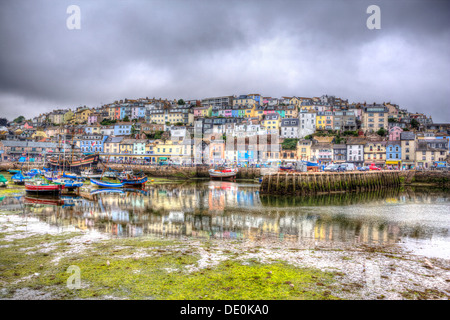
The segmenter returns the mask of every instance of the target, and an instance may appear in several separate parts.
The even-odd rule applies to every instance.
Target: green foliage
[[[358,131],[345,131],[341,134],[344,136],[351,136],[358,137]]]
[[[377,134],[384,137],[387,133],[387,130],[383,129],[385,128],[380,128],[377,132]]]
[[[391,123],[398,123],[398,120],[394,118],[388,118],[388,122]]]
[[[411,119],[410,125],[411,123],[412,128],[417,129],[419,129],[420,123],[415,119]]]
[[[25,121],[25,117],[24,116],[21,116],[17,117],[17,118],[12,121],[16,123],[21,123]]]
[[[124,122],[129,122],[130,120],[128,116],[126,116],[121,120]]]
[[[115,120],[105,119],[107,118],[103,119],[100,123],[101,125],[105,125],[105,126],[109,125],[114,124],[118,121],[114,119]]]
[[[161,139],[162,135],[165,132],[163,131],[155,131],[155,132],[147,134],[146,132],[146,135],[149,140],[150,139]]]
[[[185,105],[185,101],[183,99],[179,99],[177,103],[179,105]]]
[[[299,139],[293,138],[285,138],[282,144],[282,148],[285,150],[295,150],[297,146]]]

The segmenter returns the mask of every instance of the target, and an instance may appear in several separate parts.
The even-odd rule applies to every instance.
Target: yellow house
[[[37,140],[35,139],[39,139],[39,140],[44,138],[48,138],[47,134],[43,131],[36,131],[32,134],[31,138]]]
[[[333,115],[331,111],[326,111],[324,112],[317,112],[316,117],[316,129],[319,130],[332,130],[333,128]]]
[[[277,113],[273,113],[271,114],[267,114],[265,117],[265,119],[261,121],[261,126],[265,129],[266,129],[269,134],[272,133],[279,132],[279,130],[281,122],[281,118],[279,114]]]
[[[251,96],[245,96],[241,98],[234,98],[233,101],[233,106],[240,105],[248,105],[253,106],[257,104],[257,103],[255,99],[250,97]]]
[[[121,141],[119,145],[119,153],[124,154],[131,154],[133,153],[133,149],[134,139],[125,139]]]
[[[89,109],[85,109],[83,110],[77,111],[75,114],[75,121],[79,123],[82,123],[88,120],[89,115],[93,113],[93,111]]]
[[[370,165],[372,162],[376,165],[381,166],[385,164],[386,158],[386,141],[373,141],[365,144],[364,149],[364,161],[365,165]]]
[[[158,162],[165,161],[179,157],[181,158],[183,154],[183,146],[174,142],[170,140],[164,142],[164,141],[160,140],[156,140],[154,145],[152,146],[153,148],[153,153],[155,158],[156,156],[156,161]]]
[[[299,142],[297,144],[297,159],[302,160],[310,160],[311,156],[311,150],[312,140],[308,140],[304,139],[305,140],[299,140]]]
[[[118,154],[120,151],[120,143],[122,142],[123,138],[124,137],[110,137],[105,141],[104,145],[104,149],[105,153],[112,154]]]
[[[298,118],[298,107],[295,105],[291,104],[291,105],[285,107],[285,118]]]
[[[100,133],[101,129],[101,126],[97,124],[96,125],[92,125],[88,126],[85,127],[85,132],[92,134],[100,134],[101,132]]]

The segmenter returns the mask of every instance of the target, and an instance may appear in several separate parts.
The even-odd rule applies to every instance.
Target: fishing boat
[[[19,172],[15,174],[11,177],[11,179],[15,184],[20,185],[24,185],[27,180],[31,180],[32,178],[32,177],[25,175],[25,176],[20,172]]]
[[[109,169],[109,170],[104,172],[104,176],[106,177],[113,178],[117,178],[119,176],[119,172],[117,170]]]
[[[78,182],[82,182],[86,180],[87,179],[83,177],[74,173],[64,172],[62,174],[62,178],[65,178],[74,180]]]
[[[8,183],[8,180],[2,175],[0,175],[0,187],[6,187]]]
[[[293,170],[293,167],[291,166],[280,166],[279,169],[281,171],[289,171]]]
[[[222,180],[229,179],[235,179],[235,178],[237,174],[238,170],[237,168],[233,168],[221,167],[223,168],[219,168],[211,169],[209,170],[209,174],[211,179],[218,179]]]
[[[124,179],[120,179],[120,182],[125,186],[131,187],[130,186],[136,187],[140,187],[144,186],[148,179],[146,175],[140,174],[142,175],[126,175],[128,176]]]
[[[123,179],[127,179],[127,176],[133,176],[134,174],[135,173],[131,170],[125,170],[123,171],[116,176],[119,180]]]
[[[82,171],[81,172],[81,177],[90,179],[93,178],[95,179],[103,177],[101,172],[97,172],[95,171],[91,168],[90,168]]]
[[[24,174],[27,176],[28,176],[32,177],[38,175],[42,175],[42,171],[38,169],[32,169],[28,171]]]
[[[44,174],[45,179],[50,180],[48,181],[53,181],[55,179],[59,179],[60,177],[59,173],[55,171],[46,171]]]
[[[99,180],[91,178],[90,180],[91,184],[98,187],[107,188],[121,188],[125,185],[122,183],[115,183]]]
[[[48,183],[42,180],[31,180],[33,181],[29,181],[25,182],[25,191],[29,193],[38,194],[46,194],[59,195],[64,187],[63,185],[59,184]]]
[[[58,179],[54,179],[52,182],[56,184],[60,184],[64,186],[64,189],[66,189],[69,191],[73,191],[77,188],[79,188],[83,186],[83,184],[82,182],[78,182],[74,180],[70,179],[66,179],[60,178]]]

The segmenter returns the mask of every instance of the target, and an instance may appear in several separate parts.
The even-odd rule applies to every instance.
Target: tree
[[[391,123],[398,123],[398,120],[394,118],[388,118],[388,122]]]
[[[285,150],[295,150],[297,148],[297,144],[299,139],[293,138],[285,138],[282,144],[282,148]]]
[[[13,120],[13,122],[18,123],[22,123],[25,119],[25,117],[24,116],[21,116],[17,117],[17,118]]]
[[[419,129],[420,123],[415,119],[411,119],[410,125],[411,123],[412,128],[417,129]]]
[[[185,101],[183,99],[179,99],[177,103],[179,105],[185,105]]]
[[[377,132],[377,134],[383,137],[387,134],[387,132],[384,128],[380,128]]]
[[[124,122],[129,122],[130,120],[128,116],[126,115],[123,119]]]

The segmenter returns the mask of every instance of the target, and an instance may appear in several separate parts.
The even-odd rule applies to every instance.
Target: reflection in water
[[[38,200],[23,196],[5,197],[0,205],[1,210],[17,211],[26,215],[31,214],[51,224],[61,228],[75,226],[81,229],[95,229],[115,236],[128,237],[151,235],[178,237],[182,236],[208,238],[265,239],[277,239],[287,242],[310,241],[375,243],[387,244],[410,239],[428,240],[438,238],[450,244],[449,201],[449,193],[426,190],[381,190],[369,193],[346,193],[308,197],[259,196],[259,185],[247,185],[229,182],[209,182],[194,184],[176,184],[153,186],[146,190],[99,190],[93,193],[94,201],[78,197],[63,197],[64,203],[52,203],[48,200]]]

